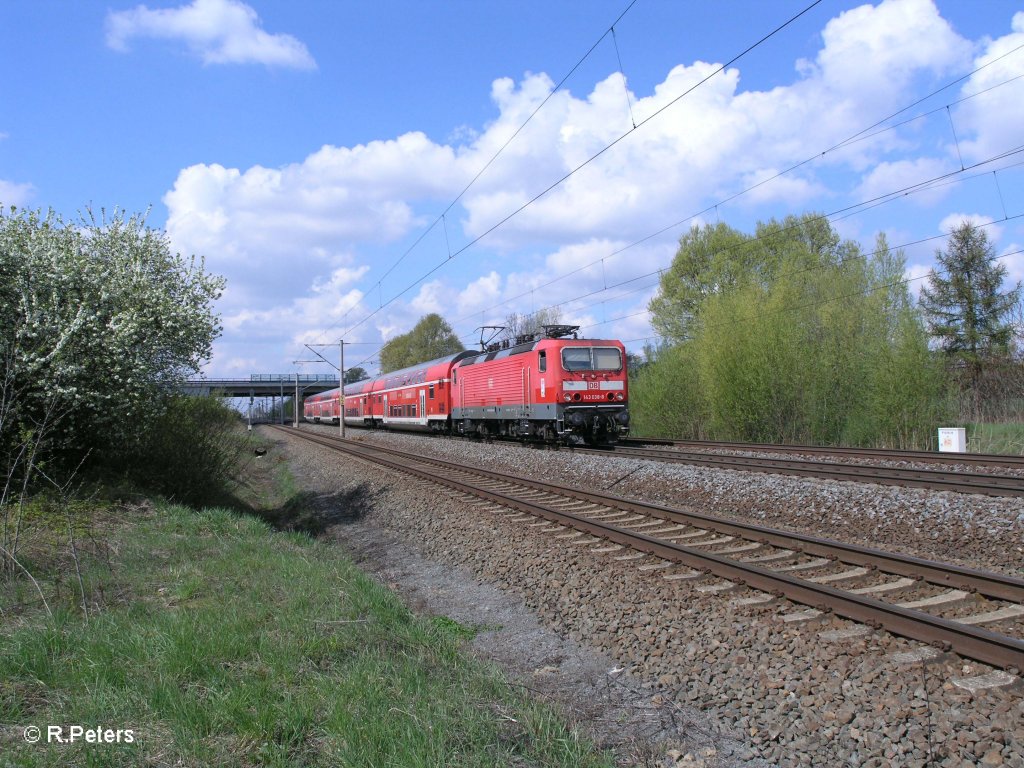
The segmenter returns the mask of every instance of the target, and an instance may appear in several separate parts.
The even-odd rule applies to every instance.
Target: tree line
[[[721,223],[692,229],[681,238],[679,249],[650,306],[653,325],[665,342],[648,350],[648,359],[631,384],[631,406],[637,431],[647,435],[759,441],[918,447],[933,445],[936,426],[959,417],[977,418],[994,393],[984,390],[994,371],[1012,372],[997,395],[1004,401],[1020,403],[1019,321],[1020,285],[1003,289],[1006,268],[998,263],[983,230],[965,223],[954,230],[916,304],[905,281],[905,255],[891,250],[881,234],[870,251],[840,236],[822,215],[807,214],[759,223],[752,236]]]

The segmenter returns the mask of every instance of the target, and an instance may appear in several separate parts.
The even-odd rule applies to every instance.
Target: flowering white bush
[[[56,214],[0,208],[0,458],[5,481],[0,504],[9,501],[31,478],[34,471],[75,461],[90,451],[125,445],[140,421],[160,413],[168,389],[201,367],[222,327],[211,306],[223,290],[224,280],[205,271],[203,260],[172,254],[165,233],[146,227],[144,216],[101,213],[99,220],[90,212],[77,222],[65,222]]]

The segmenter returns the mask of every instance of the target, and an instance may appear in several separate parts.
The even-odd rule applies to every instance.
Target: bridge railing
[[[252,374],[249,380],[255,382],[276,382],[281,381],[294,383],[296,380],[296,374]],[[298,382],[338,382],[338,377],[328,374],[298,374]]]
[[[214,385],[218,383],[230,383],[236,385],[242,383],[282,383],[287,384],[296,382],[295,374],[254,374],[247,378],[243,377],[190,378],[185,381],[191,385]],[[297,382],[306,383],[338,384],[338,378],[329,375],[307,374],[300,374]]]

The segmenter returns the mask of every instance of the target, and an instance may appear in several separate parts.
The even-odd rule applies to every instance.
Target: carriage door
[[[530,415],[530,411],[532,395],[531,390],[531,369],[525,365],[522,370],[522,380],[523,388],[522,407],[520,416],[527,419]]]
[[[389,415],[388,408],[389,395],[384,395],[383,400],[382,422],[387,423]]]
[[[419,392],[419,413],[422,424],[426,425],[428,423],[427,419],[426,404],[426,391],[422,389]]]

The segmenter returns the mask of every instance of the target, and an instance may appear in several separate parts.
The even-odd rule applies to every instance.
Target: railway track
[[[665,580],[701,580],[712,574],[726,581],[697,588],[715,593],[743,585],[756,591],[747,603],[767,603],[780,596],[809,607],[807,619],[826,612],[1012,671],[1024,668],[1024,579],[900,555],[826,539],[737,522],[472,467],[374,445],[281,428],[293,435],[509,508],[512,521],[537,526],[563,540],[567,546],[586,546],[624,560],[651,559],[639,567],[660,572]]]
[[[1024,477],[932,469],[899,468],[870,465],[850,464],[804,459],[789,459],[689,451],[669,448],[636,447],[632,444],[614,448],[614,453],[627,457],[762,473],[785,474],[843,481],[853,481],[995,496],[1024,496]],[[579,452],[608,454],[608,449],[586,448],[574,448]],[[882,458],[862,453],[855,453],[858,458]],[[773,445],[760,450],[775,450]]]
[[[873,449],[786,444],[768,444],[740,442],[687,440],[675,440],[656,438],[627,438],[619,444],[632,448],[659,446],[708,451],[736,451],[793,454],[812,456],[847,456],[853,458],[897,462],[907,462],[988,467],[1004,467],[1024,470],[1024,456],[1001,454],[969,453],[943,453],[932,451],[919,451],[888,449]]]
[[[810,477],[840,481],[871,483],[1001,497],[1024,497],[1024,477],[948,470],[880,466],[872,464],[853,464],[805,459],[788,459],[760,456],[740,456],[730,453],[713,453],[717,450],[847,456],[858,459],[955,464],[990,467],[997,466],[1024,470],[1024,457],[990,454],[959,454],[954,458],[931,452],[902,451],[804,446],[629,438],[613,448],[574,447],[569,449],[576,452],[601,455],[620,455],[624,457],[753,472]],[[683,446],[702,450],[680,450]]]

